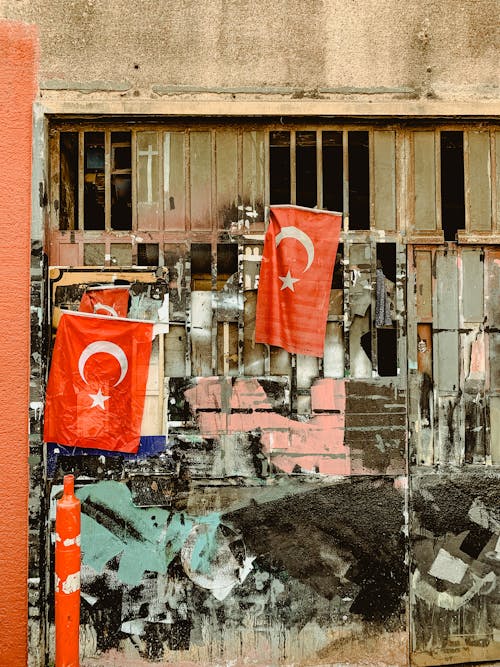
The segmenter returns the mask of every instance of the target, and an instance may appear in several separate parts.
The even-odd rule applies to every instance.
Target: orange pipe
[[[56,503],[55,583],[55,622],[56,644],[56,667],[79,667],[80,577],[80,502],[74,494],[74,475],[65,475],[64,480],[64,490],[62,498]]]

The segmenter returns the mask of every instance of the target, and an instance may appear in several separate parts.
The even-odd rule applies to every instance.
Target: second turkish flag
[[[64,313],[59,324],[52,359],[46,395],[44,427],[44,440],[70,446],[85,447],[134,453],[138,450],[152,342],[152,323],[71,313]]]
[[[331,283],[341,227],[342,215],[321,210],[290,206],[274,206],[270,212],[270,223],[266,234],[259,280],[257,303],[255,341],[285,348],[290,352],[320,357],[323,355]]]

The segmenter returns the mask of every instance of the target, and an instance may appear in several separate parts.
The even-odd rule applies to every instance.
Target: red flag
[[[321,357],[323,353],[332,276],[339,239],[342,218],[341,214],[293,206],[276,206],[271,208],[269,226],[266,234],[258,288],[255,340],[284,348],[290,352]]]
[[[52,359],[46,395],[44,430],[44,440],[70,446],[86,447],[134,453],[138,450],[152,342],[153,323],[71,313],[64,313],[59,324]]]
[[[129,287],[117,287],[113,285],[109,286],[102,286],[88,289],[82,296],[79,308],[79,312],[84,312],[115,317],[127,317],[129,297]]]

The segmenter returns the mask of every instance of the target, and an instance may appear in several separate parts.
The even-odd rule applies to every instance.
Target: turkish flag
[[[127,317],[129,298],[129,287],[117,287],[113,285],[109,286],[102,286],[88,289],[82,296],[79,308],[79,312],[84,312],[115,317]]]
[[[290,352],[319,357],[323,356],[327,317],[332,277],[341,227],[342,214],[319,210],[285,205],[270,208],[270,223],[266,234],[258,288],[255,337],[256,341],[284,348]]]
[[[44,441],[70,446],[84,447],[133,453],[138,450],[152,342],[153,323],[107,317],[65,312],[60,320],[55,342],[46,394],[44,429]]]

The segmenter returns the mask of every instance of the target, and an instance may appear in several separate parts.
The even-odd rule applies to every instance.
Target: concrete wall
[[[53,0],[3,0],[2,16],[37,24],[41,37],[41,87],[114,90],[125,99],[137,97],[148,98],[184,90],[221,92],[230,89],[251,94],[276,92],[285,95],[328,96],[360,99],[388,96],[394,99],[487,100],[498,98],[498,61],[495,51],[498,37],[494,19],[499,7],[495,0],[454,0],[402,2],[395,0],[307,0],[290,0],[243,2],[216,0],[209,2],[130,2],[126,0]]]

